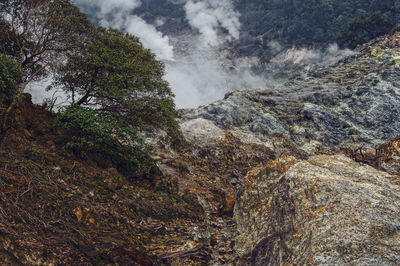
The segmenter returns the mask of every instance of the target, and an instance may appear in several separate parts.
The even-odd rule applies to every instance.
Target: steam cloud
[[[182,0],[177,2],[181,4],[185,3],[184,7],[186,14],[186,18],[191,26],[199,32],[201,36],[188,36],[192,39],[188,55],[178,55],[175,62],[166,62],[167,70],[166,78],[169,82],[176,96],[175,101],[177,106],[181,108],[194,108],[200,105],[209,103],[222,98],[226,92],[256,86],[265,86],[265,82],[261,79],[251,74],[249,70],[237,71],[230,71],[222,65],[223,58],[218,59],[217,48],[225,41],[239,38],[240,28],[239,13],[235,11],[230,0]],[[200,38],[200,42],[196,41]]]
[[[328,66],[338,61],[343,58],[354,54],[353,50],[345,49],[340,49],[337,44],[331,44],[328,48],[323,51],[314,49],[300,48],[293,47],[289,49],[282,51],[274,57],[270,63],[283,65],[284,64],[288,65],[288,64],[296,66],[303,66],[307,70],[315,66]],[[280,46],[275,42],[271,42],[270,45],[271,49],[279,49]]]
[[[194,0],[189,0],[184,6],[189,24],[200,32],[202,36],[202,41],[204,45],[212,46],[216,46],[220,44],[222,38],[226,40],[238,39],[240,31],[239,13],[234,10],[232,3],[228,0],[221,0],[217,1],[213,0],[198,1]],[[219,28],[223,28],[227,30],[229,34],[222,37],[221,36],[218,31]]]
[[[166,65],[166,74],[165,79],[169,82],[176,97],[175,102],[178,108],[192,108],[222,98],[226,92],[245,88],[256,83],[261,85],[265,83],[247,71],[242,71],[234,75],[222,67],[216,56],[215,48],[225,41],[239,38],[240,27],[239,18],[239,13],[235,11],[230,0],[221,0],[217,1],[209,0],[168,0],[172,3],[183,6],[188,21],[191,26],[199,31],[200,36],[185,36],[186,39],[192,40],[189,55],[174,55],[173,48],[169,42],[169,38],[156,30],[155,26],[149,24],[136,15],[132,15],[132,11],[141,5],[140,0],[120,0],[116,1],[102,0],[75,0],[76,5],[84,12],[99,21],[102,26],[118,28],[138,36],[145,47],[151,49]],[[159,17],[157,24],[163,24]]]
[[[211,50],[204,50],[196,49],[186,56],[181,56],[174,62],[167,63],[167,71],[166,78],[169,82],[175,94],[175,101],[177,106],[181,108],[194,108],[200,105],[207,104],[223,98],[225,93],[232,91],[243,89],[258,88],[262,88],[266,86],[266,81],[262,78],[252,74],[248,67],[242,67],[237,63],[234,69],[232,65],[229,67],[223,67],[215,52]]]
[[[169,39],[168,36],[163,36],[161,32],[157,31],[155,27],[147,23],[140,17],[131,15],[132,16],[120,17],[110,22],[104,22],[103,25],[111,27],[116,27],[122,29],[139,37],[144,46],[145,47],[153,51],[156,55],[158,59],[165,60],[173,60],[174,57],[173,48],[169,43]]]
[[[268,85],[273,85],[282,82],[274,79],[274,73],[281,72],[289,73],[300,69],[307,70],[315,66],[326,66],[353,52],[346,50],[340,50],[337,46],[333,45],[323,52],[318,50],[296,49],[285,50],[276,42],[270,42],[271,52],[276,55],[266,67],[267,74],[266,78],[255,75],[249,70],[252,65],[257,65],[259,61],[255,58],[250,58],[227,60],[221,53],[221,47],[225,41],[239,38],[240,28],[239,18],[240,14],[235,11],[230,0],[165,0],[177,5],[177,8],[184,8],[189,25],[197,30],[199,35],[182,36],[174,37],[175,44],[184,39],[190,48],[184,53],[180,53],[178,48],[175,52],[168,36],[164,36],[155,26],[147,23],[140,17],[133,15],[133,11],[141,5],[141,0],[74,0],[75,4],[85,13],[105,27],[114,27],[138,36],[145,47],[151,49],[166,66],[166,74],[165,78],[170,84],[175,96],[175,103],[178,108],[193,108],[220,99],[228,92],[241,89],[264,88]],[[50,81],[39,84],[34,84],[27,89],[33,94],[34,101],[38,103],[45,98],[52,98],[54,92],[43,92],[43,89]],[[62,104],[66,97],[58,91],[55,95],[59,99],[58,104]],[[166,22],[161,18],[157,18],[155,24],[159,26]]]
[[[75,4],[82,9],[85,13],[93,15],[99,20],[101,25],[105,27],[112,27],[121,29],[137,36],[138,36],[145,47],[152,50],[160,60],[173,60],[173,47],[169,44],[169,40],[168,36],[163,36],[161,32],[158,32],[154,26],[146,23],[142,18],[131,14],[132,11],[141,6],[141,1],[137,0],[74,0]],[[94,13],[93,10],[97,10]]]

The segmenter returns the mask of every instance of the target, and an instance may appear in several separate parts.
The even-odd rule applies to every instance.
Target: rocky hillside
[[[255,265],[310,264],[356,264],[391,265],[400,263],[400,246],[399,195],[398,161],[399,147],[398,130],[400,123],[399,108],[400,104],[399,83],[400,33],[386,36],[358,48],[357,53],[328,68],[314,70],[297,76],[282,86],[261,90],[240,91],[227,94],[224,99],[197,109],[182,111],[182,128],[187,139],[201,149],[226,141],[226,134],[241,141],[241,146],[250,145],[266,148],[271,155],[268,160],[257,161],[257,167],[249,166],[246,174],[237,176],[231,174],[231,182],[235,189],[235,203],[233,219],[235,227],[232,239],[235,243],[231,253],[235,256],[231,263]],[[218,158],[218,152],[214,152],[214,158]]]
[[[399,130],[400,82],[400,33],[376,40],[358,49],[357,54],[344,59],[330,67],[304,73],[277,87],[260,90],[239,91],[227,95],[220,101],[192,110],[182,110],[180,124],[188,145],[181,151],[175,153],[160,144],[152,157],[158,164],[151,176],[133,178],[122,175],[112,168],[101,169],[89,160],[82,161],[65,151],[57,141],[57,131],[52,125],[52,114],[26,101],[18,116],[17,129],[8,138],[0,158],[0,263],[8,265],[22,264],[223,265],[339,264],[400,265],[400,145]]]
[[[368,44],[359,48],[357,54],[340,61],[331,67],[317,70],[299,75],[283,85],[276,87],[260,90],[240,91],[225,95],[225,99],[197,109],[183,112],[184,120],[193,120],[201,118],[208,120],[221,130],[229,130],[240,133],[247,133],[263,142],[268,143],[273,134],[280,134],[307,150],[313,146],[323,146],[338,150],[347,145],[358,145],[371,148],[397,135],[400,123],[399,108],[399,66],[400,52],[396,47],[400,34],[396,34],[392,38],[375,41],[374,45]]]

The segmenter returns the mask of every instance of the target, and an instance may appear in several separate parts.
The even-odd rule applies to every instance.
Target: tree
[[[17,87],[20,83],[22,79],[22,74],[21,70],[19,66],[15,61],[8,57],[0,54],[0,110],[3,110],[10,105],[17,91]]]
[[[9,0],[0,2],[0,45],[1,53],[12,58],[18,63],[23,74],[18,90],[8,107],[2,112],[0,128],[3,137],[7,130],[7,124],[10,114],[27,86],[31,81],[39,79],[47,75],[49,70],[66,60],[67,57],[77,51],[87,35],[87,30],[90,29],[90,24],[82,13],[68,0]]]
[[[348,47],[354,49],[359,45],[367,42],[377,37],[388,33],[392,30],[394,26],[392,22],[379,12],[377,12],[372,15],[368,17],[364,16],[353,20],[349,24],[346,30],[342,32],[338,39],[338,43],[343,47]]]
[[[371,17],[375,12],[380,12],[383,17],[388,20],[394,25],[398,25],[400,16],[399,10],[400,6],[400,0],[371,0],[367,1],[351,0],[254,0],[250,1],[246,0],[232,0],[235,6],[241,14],[242,32],[249,34],[249,37],[253,37],[254,42],[253,47],[258,45],[257,41],[261,35],[264,40],[260,53],[264,53],[269,49],[267,44],[271,41],[277,41],[284,47],[288,48],[294,45],[299,46],[317,47],[322,48],[338,40],[342,33],[346,32],[350,33],[344,38],[352,38],[353,33],[357,35],[352,46],[370,39],[373,36],[378,36],[386,33],[391,30],[383,26],[384,30],[382,31],[372,23],[368,25],[373,27],[372,31],[363,32],[360,29],[359,33],[349,31],[349,23],[363,17]],[[268,56],[261,59],[268,61]]]
[[[172,93],[167,82],[163,79],[164,71],[164,65],[155,59],[155,55],[148,50],[143,48],[137,37],[112,29],[98,28],[94,34],[92,41],[78,54],[71,56],[66,64],[59,69],[55,85],[61,87],[69,96],[74,112],[85,113],[91,116],[102,117],[107,119],[97,120],[96,125],[105,128],[113,128],[106,132],[107,138],[117,140],[122,146],[138,146],[137,132],[145,132],[161,129],[168,133],[168,139],[177,146],[180,142],[179,126],[175,120],[176,114]],[[70,132],[68,133],[79,139],[80,131]],[[105,140],[104,136],[97,139],[98,144]],[[67,108],[67,112],[72,110]]]

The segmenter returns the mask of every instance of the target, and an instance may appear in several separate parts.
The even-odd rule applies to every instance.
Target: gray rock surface
[[[357,163],[342,155],[317,155],[306,161],[295,162],[293,158],[282,158],[264,167],[256,169],[248,174],[238,195],[234,213],[239,233],[235,247],[241,259],[239,264],[256,265],[302,265],[306,264],[325,265],[400,265],[400,187],[389,183],[389,174],[377,170],[371,167]]]
[[[239,91],[227,94],[224,99],[194,110],[183,110],[183,120],[190,120],[200,118],[210,120],[218,127],[224,130],[234,130],[248,133],[257,138],[267,142],[274,133],[282,134],[300,146],[304,145],[312,140],[317,141],[335,150],[348,145],[362,145],[370,148],[398,135],[398,128],[400,128],[400,68],[397,61],[400,53],[397,49],[372,50],[365,51],[342,60],[330,68],[320,69],[300,75],[283,85],[277,87],[260,90]]]
[[[181,124],[185,137],[193,146],[192,153],[202,162],[201,169],[224,168],[227,173],[224,190],[234,191],[234,196],[226,198],[234,201],[233,219],[225,243],[236,243],[221,259],[213,255],[214,265],[400,265],[400,156],[400,134],[400,33],[396,33],[359,48],[358,53],[340,61],[333,66],[299,75],[280,87],[229,93],[221,100],[194,110],[181,110]],[[253,164],[241,168],[240,176],[230,171],[230,167],[235,168],[239,163],[245,166],[247,157],[258,160],[247,160]],[[194,170],[188,168],[194,180],[199,179]],[[253,150],[258,151],[256,157],[245,156]],[[216,174],[208,170],[203,172],[204,177]],[[238,157],[234,154],[240,154],[240,159],[229,160],[229,156]],[[235,181],[233,187],[229,188],[229,178]],[[223,153],[214,148],[222,143],[226,143],[219,148]],[[217,154],[229,154],[228,158]],[[339,151],[344,150],[349,158]],[[265,151],[269,156],[261,156]]]

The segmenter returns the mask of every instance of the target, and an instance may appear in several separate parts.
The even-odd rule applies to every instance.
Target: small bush
[[[2,108],[6,107],[10,105],[17,92],[18,85],[21,81],[22,77],[22,72],[20,66],[13,60],[4,55],[0,54],[0,105]]]
[[[66,149],[73,152],[77,156],[83,159],[89,159],[95,161],[100,167],[116,167],[121,173],[137,175],[147,174],[152,171],[154,164],[142,142],[137,136],[132,128],[128,125],[124,123],[125,121],[107,114],[105,114],[98,110],[73,105],[64,109],[57,115],[56,124],[61,130],[62,141],[65,145]]]

